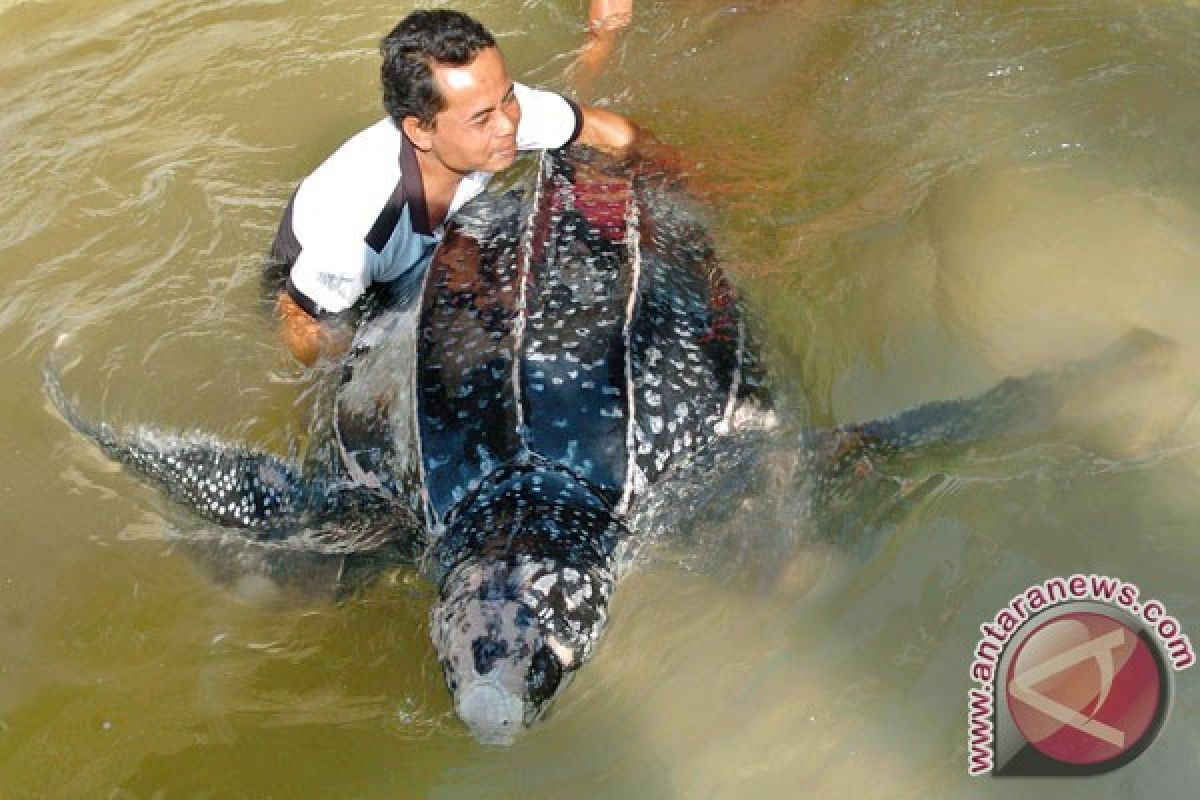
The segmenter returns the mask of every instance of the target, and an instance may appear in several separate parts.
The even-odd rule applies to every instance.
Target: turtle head
[[[550,559],[512,558],[469,560],[452,570],[443,584],[441,599],[431,613],[431,633],[457,713],[479,741],[489,744],[510,744],[521,727],[531,724],[545,713],[551,700],[588,656],[606,621],[612,578],[604,569],[579,570]]]

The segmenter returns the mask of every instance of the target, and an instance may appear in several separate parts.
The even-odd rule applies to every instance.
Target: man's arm
[[[307,366],[312,366],[319,358],[339,355],[347,350],[348,338],[338,326],[325,324],[310,315],[286,292],[281,292],[275,308],[281,319],[281,337],[293,356]]]
[[[586,106],[580,106],[583,122],[577,141],[616,156],[624,161],[627,166],[644,175],[668,176],[674,179],[684,179],[689,172],[679,151],[671,145],[663,142],[647,130],[638,126],[622,115],[602,109]]]
[[[625,155],[630,151],[639,137],[639,132],[636,126],[624,116],[610,111],[589,106],[580,106],[583,122],[577,142],[617,155]]]

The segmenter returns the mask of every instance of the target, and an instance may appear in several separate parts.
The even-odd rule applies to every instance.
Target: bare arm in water
[[[576,68],[576,81],[581,91],[588,89],[611,55],[622,32],[631,24],[634,0],[590,0],[588,11],[587,38],[580,52]]]
[[[344,326],[314,318],[307,312],[285,291],[280,293],[275,307],[280,319],[281,338],[293,356],[307,366],[315,364],[319,359],[333,357],[344,353],[348,348],[350,337]]]
[[[581,110],[583,115],[583,123],[577,142],[620,156],[627,154],[646,137],[629,119],[617,113],[589,106],[582,106]]]

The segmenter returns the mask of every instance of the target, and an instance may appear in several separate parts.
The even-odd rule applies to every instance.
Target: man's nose
[[[496,115],[497,119],[497,135],[502,136],[509,136],[514,135],[518,127],[520,119],[520,113],[519,106],[511,110],[505,109],[500,114]]]

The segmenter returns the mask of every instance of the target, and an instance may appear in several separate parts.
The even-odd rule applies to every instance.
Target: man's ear
[[[416,116],[407,116],[402,119],[401,128],[416,149],[423,151],[429,151],[432,147],[433,125],[424,126]]]

